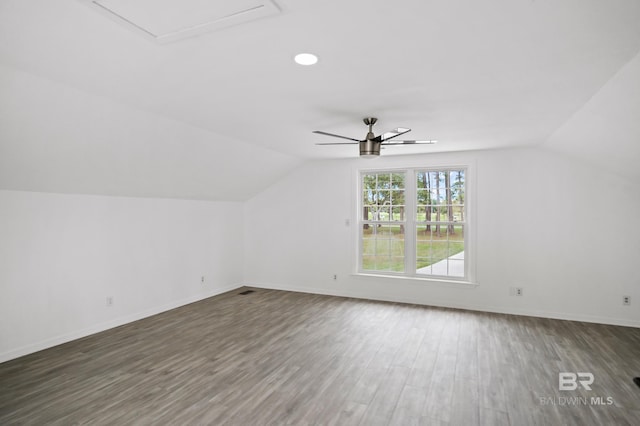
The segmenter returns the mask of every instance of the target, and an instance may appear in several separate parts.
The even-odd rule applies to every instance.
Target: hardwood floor
[[[234,291],[63,345],[0,364],[0,424],[117,424],[210,424],[443,425],[640,425],[640,388],[633,383],[633,377],[640,376],[640,329],[360,300],[258,289],[253,294],[241,295]],[[559,372],[590,373],[595,377],[590,389],[558,390]]]

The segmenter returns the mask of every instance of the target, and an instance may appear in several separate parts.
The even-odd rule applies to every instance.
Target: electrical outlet
[[[204,284],[205,282],[205,276],[201,276],[201,283]]]
[[[623,296],[623,305],[629,305],[631,304],[631,300],[630,296]]]
[[[114,300],[113,296],[108,296],[106,299],[106,306],[109,307],[113,306],[114,302]]]
[[[523,296],[523,288],[515,288],[515,295],[518,296]]]
[[[336,281],[337,279],[337,274],[334,274],[333,276],[333,280]]]
[[[519,287],[510,287],[509,291],[509,295],[512,296],[523,296],[523,288]]]

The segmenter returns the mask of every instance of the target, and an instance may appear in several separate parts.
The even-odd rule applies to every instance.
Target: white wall
[[[234,202],[217,202],[52,194],[0,190],[0,362],[12,358],[144,317],[238,287],[242,282],[242,204]],[[114,298],[114,305],[107,308],[105,299],[110,296]]]
[[[633,225],[640,213],[640,183],[541,148],[381,158],[371,161],[357,159],[309,162],[245,203],[135,198],[8,191],[0,192],[0,362],[248,284],[257,286],[367,298],[640,326],[640,284],[635,266],[640,256],[640,229]],[[471,165],[476,187],[476,287],[411,280],[367,277],[353,275],[355,178],[359,167],[431,166],[440,164]],[[511,285],[525,288],[523,297],[508,296]],[[622,295],[632,296],[632,306],[622,307]],[[108,296],[114,297],[114,307],[105,306]]]
[[[387,300],[618,324],[640,326],[640,284],[635,266],[640,256],[640,230],[633,224],[640,215],[640,184],[544,149],[519,149],[358,160],[326,161],[308,163],[245,203],[245,281],[248,285]],[[353,274],[354,229],[345,225],[346,218],[355,223],[354,188],[357,169],[375,167],[430,166],[436,164],[470,164],[476,171],[476,222],[477,286],[451,285],[414,280],[364,277]],[[524,297],[509,296],[510,286],[524,287]],[[622,295],[632,296],[633,306],[622,307]],[[338,275],[338,281],[331,280],[334,273]]]

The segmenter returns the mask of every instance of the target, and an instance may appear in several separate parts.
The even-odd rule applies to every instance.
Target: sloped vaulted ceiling
[[[546,144],[550,148],[581,158],[597,166],[601,166],[618,174],[640,179],[640,107],[640,54],[638,54],[606,83],[593,97],[551,136]]]
[[[437,146],[388,149],[385,155],[519,146],[542,143],[581,109],[640,49],[640,0],[548,0],[348,1],[275,0],[281,13],[166,44],[155,43],[87,6],[87,0],[2,0],[0,12],[0,188],[69,192],[211,199],[246,199],[304,160],[356,156],[354,150],[314,146],[323,138],[310,132],[317,129],[358,137],[363,135],[362,116],[377,116],[380,132],[396,126],[412,127],[414,137],[439,139]],[[321,58],[314,67],[300,67],[292,62],[294,54],[310,50]]]
[[[179,121],[142,110],[26,73],[0,66],[0,84],[3,88],[0,100],[0,189],[11,189],[50,192],[237,201],[246,200],[301,161],[294,157],[236,139],[220,135]]]

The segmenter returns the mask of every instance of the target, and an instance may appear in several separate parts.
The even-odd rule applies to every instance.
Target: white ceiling
[[[281,13],[278,8],[271,0],[83,0],[97,11],[138,33],[158,43],[170,42],[239,24]]]
[[[0,112],[9,113],[0,130],[0,153],[13,155],[12,169],[5,159],[0,188],[140,195],[214,199],[247,198],[277,176],[305,160],[356,156],[355,147],[318,147],[314,143],[334,141],[310,132],[318,129],[361,139],[367,130],[360,120],[366,116],[378,116],[377,132],[401,126],[412,128],[411,138],[438,139],[438,145],[388,148],[383,155],[506,147],[542,143],[576,113],[640,50],[640,1],[636,0],[427,0],[275,1],[283,13],[161,46],[98,13],[83,0],[0,0],[0,63],[5,70],[0,89],[12,95],[0,100]],[[136,114],[185,130],[183,142],[177,132],[112,133],[110,115],[95,117],[84,108],[85,101],[102,111],[114,111],[119,128],[136,126],[129,117]],[[70,149],[68,139],[92,140],[86,155],[99,164],[106,147],[124,138],[130,141],[90,176],[63,154]],[[223,166],[230,170],[255,169],[233,198],[218,188],[219,176],[206,170]],[[297,66],[292,59],[295,54],[309,51],[321,57],[314,67]],[[59,92],[72,99],[75,107],[56,108],[47,97]],[[122,182],[106,189],[110,164],[119,168]],[[156,179],[171,181],[177,174],[185,182],[169,189],[153,186]],[[135,157],[148,153],[148,160],[134,169],[125,158],[129,149]],[[191,154],[177,157],[171,149],[155,149],[182,142]],[[47,132],[35,130],[25,133],[24,122],[36,127],[44,120]],[[39,176],[19,176],[24,165],[40,171]],[[35,153],[45,143],[49,144],[48,161]],[[85,187],[75,188],[71,177],[85,176]],[[189,170],[193,157],[198,159],[202,173]],[[33,92],[29,79],[49,88]],[[72,121],[86,130],[79,135],[70,130]],[[49,104],[49,110],[27,108],[34,103]],[[194,181],[205,188],[187,193]],[[54,147],[59,143],[65,147],[60,154]],[[61,134],[51,139],[53,129]]]

